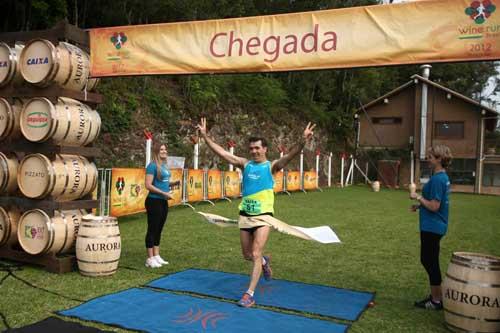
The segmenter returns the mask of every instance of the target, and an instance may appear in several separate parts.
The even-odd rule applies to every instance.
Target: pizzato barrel
[[[452,256],[443,285],[443,301],[445,320],[446,326],[451,330],[457,332],[500,332],[500,257],[477,253],[459,252],[455,252]]]
[[[79,48],[69,43],[61,42],[56,46],[47,40],[41,39],[34,39],[27,43],[20,55],[20,68],[22,76],[28,82],[40,86],[45,87],[55,83],[56,84],[67,89],[79,91],[84,90],[87,84],[90,71],[90,63],[88,54]]]
[[[6,99],[0,97],[0,141],[9,138],[13,139],[21,137],[20,124],[20,117],[23,105],[22,100],[15,98],[13,104],[9,103]]]
[[[42,142],[52,139],[55,143],[70,146],[84,146],[94,141],[97,137],[100,131],[101,121],[99,114],[87,105],[78,101],[69,98],[59,97],[56,104],[43,97],[35,97],[26,102],[22,110],[20,118],[20,128],[25,138],[33,142]]]
[[[29,198],[41,199],[50,196],[54,199],[60,201],[66,201],[80,198],[92,192],[95,188],[97,181],[97,169],[94,163],[90,162],[84,156],[74,155],[56,154],[54,161],[41,154],[31,154],[24,157],[19,166],[17,180],[19,188],[24,195]]]
[[[40,209],[33,209],[25,212],[20,218],[17,231],[17,237],[20,245],[27,253],[35,255],[46,253],[67,253],[73,251],[83,211],[78,210],[54,211],[54,216],[50,217],[47,213]]]
[[[16,192],[18,188],[17,179],[17,175],[19,163],[17,157],[12,154],[5,154],[0,152],[0,194],[12,194]]]
[[[17,228],[20,216],[20,212],[14,207],[8,208],[0,207],[0,247],[17,243]]]
[[[76,255],[79,269],[81,274],[87,276],[105,276],[114,274],[117,270],[121,252],[121,239],[117,219],[109,216],[98,217],[93,215],[87,215],[83,217],[76,242]]]
[[[11,84],[16,84],[24,81],[20,72],[19,59],[20,53],[23,47],[22,45],[17,44],[13,47],[10,47],[7,43],[0,42],[0,87],[8,86],[6,85]]]

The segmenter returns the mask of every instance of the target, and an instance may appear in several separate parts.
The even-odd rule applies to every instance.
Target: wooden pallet
[[[0,258],[34,265],[43,266],[46,271],[60,274],[75,271],[77,268],[77,263],[75,254],[56,255],[52,253],[48,253],[40,255],[31,255],[25,252],[18,246],[8,246],[0,247]]]

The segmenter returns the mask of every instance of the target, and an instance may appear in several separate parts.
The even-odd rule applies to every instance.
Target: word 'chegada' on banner
[[[447,62],[500,59],[500,0],[437,0],[411,2],[389,5],[380,5],[268,16],[228,19],[90,29],[91,51],[91,75],[95,77],[130,75],[282,71],[379,66],[433,62]]]

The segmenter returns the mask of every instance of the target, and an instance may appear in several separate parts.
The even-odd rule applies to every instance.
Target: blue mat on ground
[[[257,304],[316,314],[347,320],[357,320],[363,311],[367,308],[368,304],[374,297],[374,293],[356,291],[326,286],[279,280],[266,281],[261,279],[254,296]],[[249,276],[245,275],[197,269],[191,269],[172,274],[150,282],[147,286],[160,289],[191,292],[204,295],[208,295],[233,300],[239,300],[248,287]]]
[[[232,303],[202,298],[157,291],[146,289],[133,288],[124,291],[96,298],[74,308],[58,312],[62,315],[117,326],[128,329],[150,332],[215,332],[222,333],[247,332],[251,333],[262,332],[314,332],[343,333],[347,331],[348,326],[328,321],[303,317],[255,308],[245,309]]]

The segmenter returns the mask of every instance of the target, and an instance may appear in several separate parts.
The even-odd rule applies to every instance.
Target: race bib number
[[[260,201],[246,198],[243,198],[243,207],[245,212],[251,214],[260,214],[261,212],[261,203]]]

